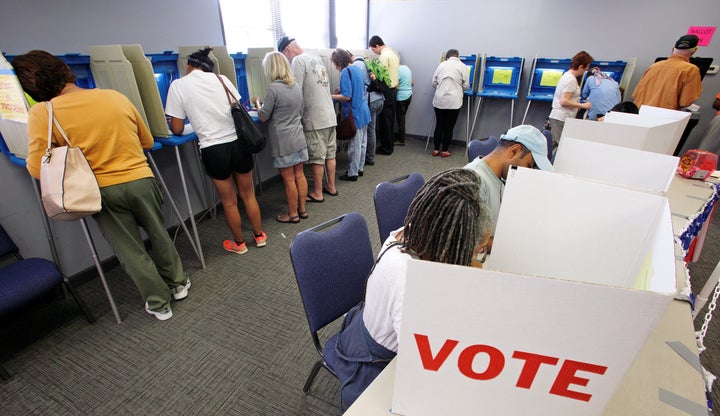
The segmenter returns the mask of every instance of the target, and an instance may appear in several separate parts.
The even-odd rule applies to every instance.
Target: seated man
[[[481,199],[488,204],[492,212],[492,227],[491,236],[487,247],[489,252],[491,248],[500,208],[504,186],[510,166],[518,166],[552,171],[553,167],[547,157],[548,152],[547,139],[537,128],[529,125],[521,125],[508,130],[506,134],[501,135],[499,143],[493,152],[482,158],[477,158],[466,165],[465,168],[474,171],[481,177],[480,192]]]
[[[347,314],[337,338],[336,350],[338,357],[335,370],[341,385],[341,399],[343,408],[350,406],[396,354],[398,347],[406,275],[407,261],[412,258],[441,263],[481,267],[474,259],[484,251],[490,228],[490,210],[480,198],[480,178],[469,170],[456,168],[436,174],[420,189],[409,207],[403,228],[391,233],[386,241],[368,278],[365,299]]]

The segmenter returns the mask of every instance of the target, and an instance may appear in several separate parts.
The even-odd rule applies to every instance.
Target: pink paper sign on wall
[[[716,29],[716,26],[691,26],[686,34],[693,34],[699,36],[699,41],[698,46],[708,46],[711,40]]]

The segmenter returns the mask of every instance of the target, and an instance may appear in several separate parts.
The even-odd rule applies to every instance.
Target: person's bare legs
[[[326,159],[325,163],[325,167],[327,171],[328,180],[327,185],[325,189],[330,193],[336,193],[337,191],[335,185],[336,163],[336,159],[335,158],[331,159]]]
[[[307,197],[308,196],[320,201],[324,199],[323,197],[322,190],[323,185],[324,165],[322,164],[316,164],[314,163],[310,165],[313,178],[314,187],[312,192],[308,191]]]
[[[278,168],[285,187],[285,190],[288,207],[287,216],[289,216],[288,220],[298,216],[299,194],[298,189],[296,185],[295,166],[290,166],[292,167]],[[305,202],[303,197],[303,203]]]
[[[304,172],[302,162],[293,167],[294,178],[297,191],[298,211],[305,213],[306,211],[306,202],[308,191],[308,186],[306,178]]]
[[[238,192],[245,208],[245,211],[252,226],[255,236],[259,235],[262,233],[260,209],[254,193],[254,186],[251,171],[247,173],[241,173],[235,172],[234,176]]]
[[[234,239],[237,242],[243,242],[241,215],[238,210],[237,199],[237,195],[232,177],[229,178],[224,180],[212,179],[213,182],[219,194],[227,222]]]

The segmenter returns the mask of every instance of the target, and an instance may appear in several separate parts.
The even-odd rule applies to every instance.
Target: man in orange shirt
[[[696,52],[699,39],[696,35],[684,35],[676,41],[672,54],[668,59],[655,63],[647,69],[634,91],[632,96],[636,106],[647,105],[675,110],[680,110],[693,104],[702,94],[702,86],[699,68],[689,62],[690,57]]]

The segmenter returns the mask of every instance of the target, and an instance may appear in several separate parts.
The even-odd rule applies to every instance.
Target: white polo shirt
[[[227,97],[224,89],[216,74],[199,70],[193,70],[188,74],[172,82],[169,89],[165,111],[167,115],[180,119],[188,118],[198,137],[198,142],[201,149],[214,145],[231,142],[237,139],[236,133]],[[240,101],[241,97],[234,86],[225,76],[221,75],[225,84],[235,97]]]

